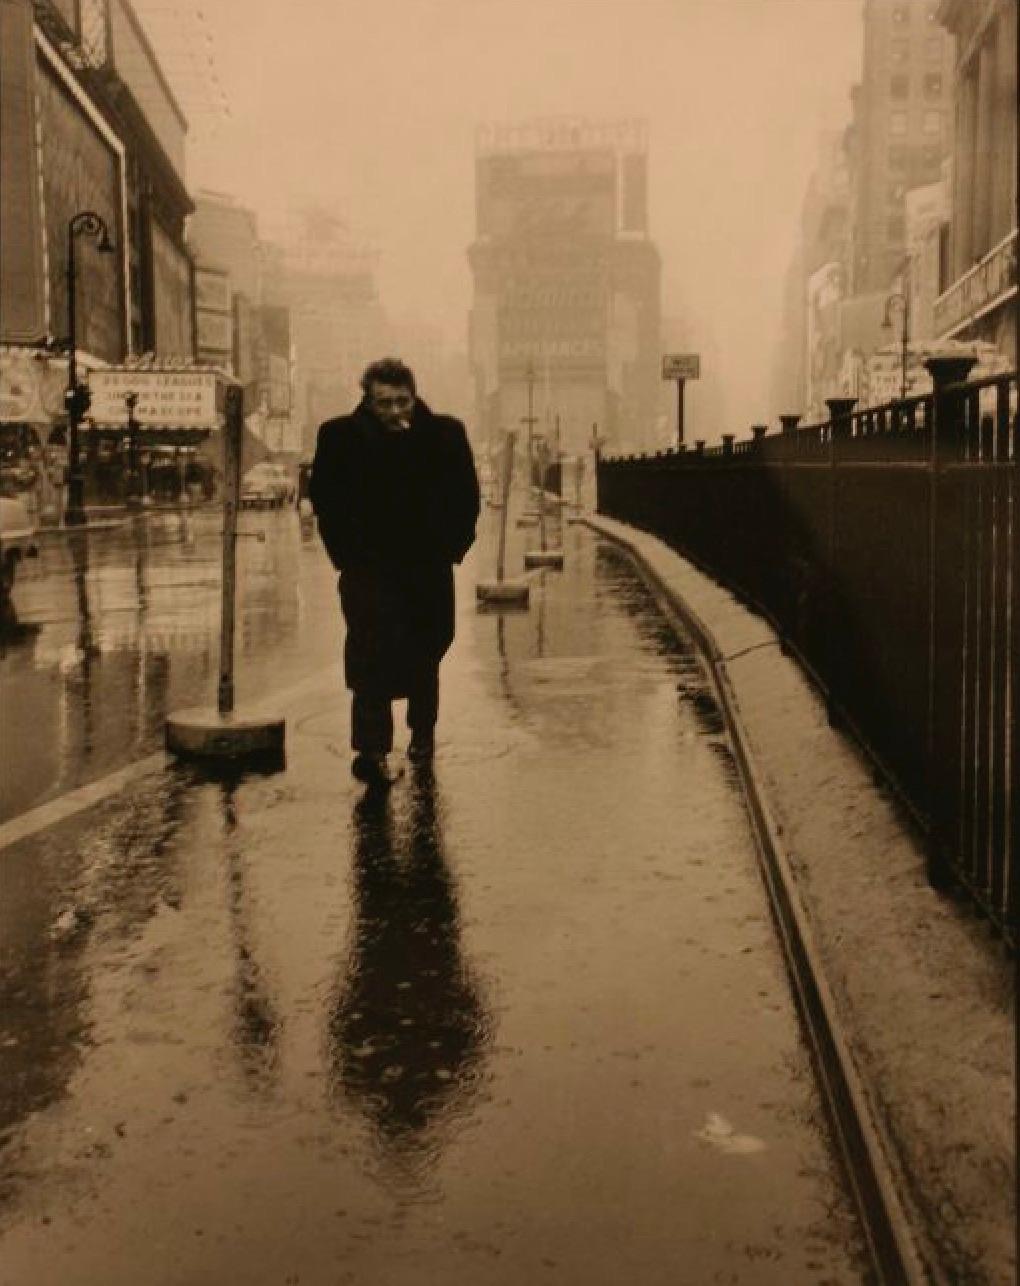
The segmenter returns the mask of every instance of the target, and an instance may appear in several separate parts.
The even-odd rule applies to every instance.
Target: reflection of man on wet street
[[[327,552],[340,574],[340,601],[347,628],[344,658],[346,684],[352,691],[353,772],[360,780],[381,785],[394,779],[386,760],[393,743],[392,699],[407,697],[411,759],[431,759],[438,708],[438,667],[454,636],[454,592],[452,570],[473,543],[479,508],[479,487],[464,427],[457,419],[433,413],[417,396],[413,372],[394,358],[370,364],[361,380],[364,398],[351,415],[327,421],[320,427],[309,493]]]
[[[454,1120],[477,1091],[491,1033],[491,1020],[469,961],[465,958],[456,883],[445,856],[441,824],[442,807],[428,776],[409,794],[398,797],[368,791],[355,805],[353,817],[353,869],[356,916],[354,938],[331,1004],[328,1031],[330,1083],[334,1105],[354,1104],[365,1114],[386,1154],[412,1174],[435,1160]]]

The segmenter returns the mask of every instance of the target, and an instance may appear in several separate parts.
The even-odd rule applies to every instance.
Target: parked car
[[[285,466],[268,461],[264,461],[250,468],[243,478],[240,502],[242,507],[261,508],[274,508],[293,503],[296,493],[296,485]]]
[[[0,496],[0,624],[9,624],[16,620],[12,600],[12,593],[18,565],[24,558],[37,556],[36,528],[26,504],[23,500],[7,496]]]

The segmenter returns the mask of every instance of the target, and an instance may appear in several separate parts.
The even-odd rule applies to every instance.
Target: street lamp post
[[[130,391],[124,395],[127,413],[128,455],[128,481],[127,498],[128,506],[133,509],[142,506],[142,488],[141,484],[138,435],[139,424],[134,412],[140,397],[137,392]]]
[[[67,495],[64,519],[66,525],[81,525],[85,520],[84,491],[85,480],[82,467],[78,434],[80,422],[90,404],[89,388],[78,381],[76,359],[76,278],[75,245],[76,237],[82,234],[98,237],[98,250],[102,253],[112,253],[114,249],[105,220],[93,210],[77,212],[68,222],[66,277],[68,308],[68,376],[65,398],[68,426],[68,466]]]
[[[535,436],[534,427],[538,420],[534,413],[534,367],[530,361],[527,368],[527,403],[528,413],[521,421],[527,425],[527,468],[528,474],[526,486],[529,492],[533,484],[533,463],[534,441]]]
[[[895,292],[887,296],[883,327],[892,329],[892,306],[898,303],[901,314],[901,332],[900,336],[901,350],[901,377],[900,400],[906,400],[908,387],[907,369],[908,365],[909,327],[910,322],[909,311],[909,297],[907,293]]]

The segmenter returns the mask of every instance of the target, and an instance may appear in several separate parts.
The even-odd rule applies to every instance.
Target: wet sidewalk
[[[434,776],[407,775],[386,798],[365,797],[348,774],[347,705],[334,672],[315,667],[288,700],[288,766],[277,776],[210,782],[185,769],[156,775],[91,812],[0,853],[3,886],[0,1033],[0,1280],[5,1286],[314,1283],[614,1286],[619,1283],[841,1283],[865,1280],[860,1240],[830,1147],[773,932],[723,726],[697,657],[674,638],[628,564],[587,530],[565,531],[566,570],[536,579],[530,612],[504,617],[477,613],[472,597],[488,548],[461,569],[458,640],[443,669],[442,721]],[[336,630],[334,601],[309,603],[306,631]]]

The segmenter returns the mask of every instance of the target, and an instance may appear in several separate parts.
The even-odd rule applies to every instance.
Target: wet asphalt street
[[[866,1280],[861,1241],[830,1145],[771,924],[722,721],[695,653],[675,639],[627,563],[582,527],[564,529],[565,569],[536,578],[529,612],[498,617],[475,610],[474,581],[491,573],[492,511],[479,546],[460,571],[458,639],[445,665],[435,776],[407,775],[386,798],[365,797],[349,775],[347,698],[339,688],[335,580],[316,541],[304,540],[294,513],[245,516],[268,540],[243,542],[239,695],[277,693],[288,722],[287,768],[279,774],[212,780],[186,768],[159,771],[88,811],[0,851],[0,1282],[5,1286],[286,1286],[505,1286],[541,1281],[567,1286],[848,1283]],[[216,664],[218,518],[152,518],[109,533],[51,543],[15,593],[23,628],[1,659],[6,816],[11,817],[158,749],[165,710],[212,697]],[[509,562],[514,570],[535,534],[514,531]]]

